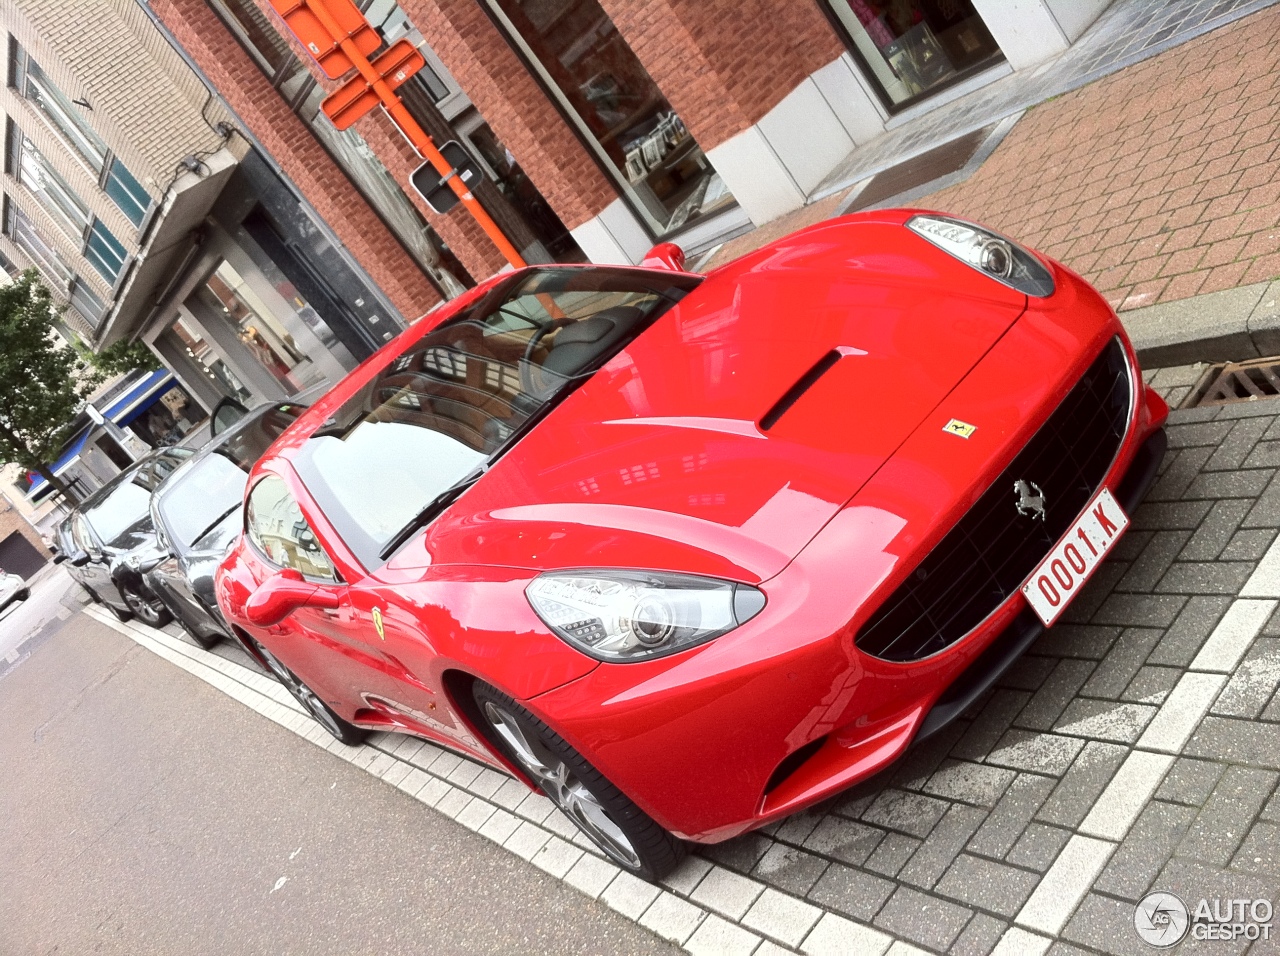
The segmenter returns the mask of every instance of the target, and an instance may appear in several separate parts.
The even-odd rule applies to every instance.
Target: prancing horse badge
[[[385,637],[382,613],[380,609],[374,606],[371,613],[374,626],[379,638],[385,641]]]
[[[970,438],[976,432],[976,426],[956,419],[952,419],[941,429],[945,432],[966,439]]]

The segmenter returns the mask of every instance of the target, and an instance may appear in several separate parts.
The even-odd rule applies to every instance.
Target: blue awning
[[[68,468],[79,455],[83,449],[92,431],[92,427],[86,429],[81,433],[65,448],[63,453],[53,465],[51,471],[56,475]],[[47,484],[46,479],[37,473],[26,495],[28,499],[32,498],[39,490]]]
[[[120,398],[103,411],[104,416],[119,425],[127,425],[138,417],[160,398],[158,397],[174,384],[172,373],[165,369],[159,369],[149,374]]]

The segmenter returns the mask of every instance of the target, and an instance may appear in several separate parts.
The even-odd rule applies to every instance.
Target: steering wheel
[[[539,385],[534,384],[532,356],[542,339],[549,334],[573,322],[573,319],[556,319],[538,327],[527,343],[519,368],[522,389],[525,393],[540,397],[546,386],[545,380]]]

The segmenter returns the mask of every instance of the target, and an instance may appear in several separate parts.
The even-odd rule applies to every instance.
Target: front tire
[[[143,623],[154,628],[159,628],[172,621],[172,616],[168,609],[159,599],[153,598],[149,599],[131,585],[121,585],[120,590],[123,598],[133,616]]]
[[[327,731],[342,743],[353,746],[363,742],[368,732],[343,719],[277,658],[258,642],[252,641],[254,647],[271,672],[314,719]]]
[[[685,856],[685,844],[658,825],[544,722],[503,693],[482,682],[475,682],[472,693],[491,741],[532,779],[555,804],[617,865],[646,880],[657,881],[671,872]]]

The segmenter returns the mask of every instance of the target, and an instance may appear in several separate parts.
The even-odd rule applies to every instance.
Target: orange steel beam
[[[327,8],[325,0],[300,0],[338,43],[339,47],[378,96],[383,106],[414,148],[445,178],[450,187],[507,261],[517,269],[527,265],[520,254],[471,192],[453,172],[453,168],[435,146],[429,135],[422,129],[389,85],[373,66],[365,53],[356,43],[355,37],[361,31],[346,31]]]

